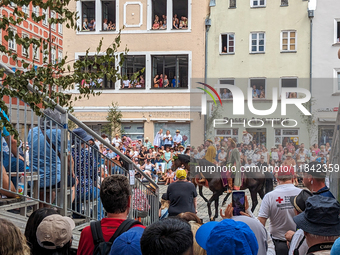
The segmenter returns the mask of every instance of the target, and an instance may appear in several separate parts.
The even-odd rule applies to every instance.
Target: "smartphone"
[[[234,216],[241,215],[240,211],[245,212],[245,192],[243,191],[233,191],[232,194],[232,198],[233,214]]]

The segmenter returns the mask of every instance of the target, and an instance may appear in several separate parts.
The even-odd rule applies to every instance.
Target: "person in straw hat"
[[[248,145],[253,139],[253,136],[245,130],[244,129],[242,139],[243,143]]]

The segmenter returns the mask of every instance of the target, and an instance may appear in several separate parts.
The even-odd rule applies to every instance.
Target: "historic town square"
[[[136,0],[1,0],[0,5],[0,98],[0,255],[276,255],[340,255],[340,1],[294,0]]]

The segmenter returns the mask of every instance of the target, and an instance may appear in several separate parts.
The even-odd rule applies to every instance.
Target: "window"
[[[102,30],[105,31],[111,30],[115,31],[116,29],[116,1],[102,1]]]
[[[281,6],[288,6],[288,0],[281,0]]]
[[[236,0],[230,0],[229,4],[229,8],[236,8]]]
[[[219,93],[222,100],[225,99],[229,99],[233,98],[232,94],[230,90],[226,88],[223,88],[223,86],[221,86],[219,90],[220,93]],[[221,85],[234,85],[235,81],[234,79],[219,79],[219,84]]]
[[[165,22],[167,22],[167,0],[152,0],[152,18],[151,16],[152,22],[152,28],[153,30],[164,29],[164,26],[169,25]],[[179,20],[178,17],[176,17],[178,21],[179,24]]]
[[[145,83],[144,74],[145,72],[139,76],[136,80],[132,81],[131,79],[132,75],[138,72],[141,72],[142,69],[145,68],[146,59],[145,56],[133,56],[129,55],[124,57],[124,62],[122,68],[122,78],[123,76],[122,84],[122,88],[135,88],[144,89],[145,87]]]
[[[98,82],[101,83],[101,89],[115,89],[115,84],[110,78],[109,80],[105,74],[103,79],[99,79]],[[95,73],[100,68],[98,64],[95,68],[93,65],[90,65],[84,69],[83,72]],[[88,83],[90,84],[86,84],[83,86],[95,86],[97,85],[93,82]],[[79,57],[79,60],[83,61],[84,59],[84,57]],[[107,66],[107,64],[104,65]]]
[[[36,17],[37,17],[41,16],[39,14],[39,7],[37,6],[33,6],[32,13],[34,13]]]
[[[340,21],[337,21],[336,24],[336,42],[339,43],[340,43]]]
[[[254,78],[250,79],[250,86],[252,89],[252,98],[266,98],[266,79],[264,78]]]
[[[221,37],[221,54],[230,54],[234,53],[234,39],[235,35],[232,33],[228,34],[222,34]]]
[[[275,145],[279,145],[280,144],[285,147],[287,143],[293,143],[294,145],[298,145],[299,143],[299,130],[297,129],[275,129]]]
[[[33,46],[33,51],[34,59],[38,61],[39,61],[40,57],[40,48],[36,45]]]
[[[340,91],[340,72],[337,72],[337,91]]]
[[[26,14],[29,15],[29,9],[27,5],[23,5],[22,7],[22,11]]]
[[[48,14],[46,9],[43,9],[42,14],[43,15],[45,15],[45,19],[44,17],[42,24],[43,22],[43,25],[47,26],[48,24]]]
[[[82,6],[82,31],[94,31],[95,29],[95,1],[83,1],[81,2]]]
[[[43,61],[44,63],[48,63],[49,59],[48,50],[44,50],[43,53]]]
[[[13,40],[8,39],[8,48],[11,50],[16,51],[16,41],[15,39],[16,31],[13,31]]]
[[[144,139],[144,124],[143,122],[139,123],[134,123],[128,122],[130,123],[122,123],[121,126],[121,130],[122,134],[126,135],[131,138],[132,141],[136,141],[139,139]]]
[[[266,5],[266,0],[251,0],[251,7],[265,7]]]
[[[281,78],[281,88],[297,88],[297,78]],[[287,92],[286,97],[287,98],[297,98],[297,93],[295,92]]]
[[[54,20],[54,23],[51,23],[51,28],[52,30],[56,30],[56,25]],[[56,13],[55,12],[51,12],[51,18],[56,19]]]
[[[237,143],[238,141],[238,129],[216,129],[215,132],[215,137],[219,137],[221,141],[222,140],[228,140],[226,139],[231,138],[234,139]]]
[[[188,0],[173,0],[173,25],[172,29],[188,29]]]
[[[61,34],[63,33],[63,24],[59,23],[58,24],[58,33]]]
[[[285,52],[292,51],[296,52],[296,31],[282,31],[281,36],[282,34],[281,47],[281,51]]]
[[[265,33],[261,32],[259,33],[251,33],[251,53],[264,53],[265,51]]]
[[[152,75],[153,83],[152,81],[153,88],[164,88],[163,83],[164,85],[164,80],[168,79],[169,83],[168,88],[188,88],[188,55],[171,55],[161,56],[157,55],[155,56],[151,56],[152,60]]]
[[[29,48],[27,49],[23,46],[25,45],[21,45],[22,49],[22,55],[26,58],[30,57],[29,56]],[[24,38],[28,38],[28,35],[24,34],[22,36],[23,40]]]
[[[332,142],[334,135],[334,126],[332,125],[318,125],[318,131],[319,143],[319,147],[322,145],[326,145],[326,143],[329,143],[331,147],[332,143]]]
[[[54,64],[56,63],[56,49],[52,47],[51,50],[51,63]]]
[[[62,60],[63,56],[62,57],[63,53],[62,50],[58,50],[58,62],[59,64]]]

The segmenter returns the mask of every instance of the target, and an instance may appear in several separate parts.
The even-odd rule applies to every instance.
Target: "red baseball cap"
[[[294,167],[292,166],[282,166],[278,169],[277,174],[278,172],[278,176],[286,176],[293,175],[295,174]]]

